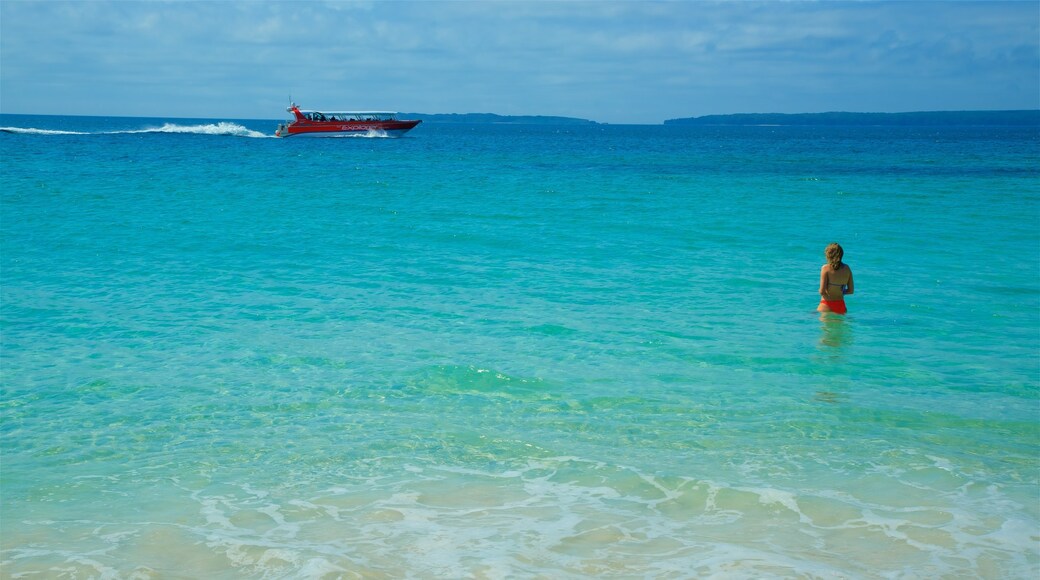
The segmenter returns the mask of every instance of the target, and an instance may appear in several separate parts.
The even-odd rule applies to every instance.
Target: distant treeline
[[[941,111],[894,113],[869,113],[839,112],[788,114],[754,113],[705,116],[665,120],[665,125],[746,125],[847,126],[1040,126],[1040,110],[1010,110],[1006,111]]]
[[[511,124],[578,125],[595,125],[597,122],[578,118],[551,116],[512,116],[487,113],[470,113],[436,114],[414,113],[398,113],[398,119],[422,119],[424,123],[490,124]]]

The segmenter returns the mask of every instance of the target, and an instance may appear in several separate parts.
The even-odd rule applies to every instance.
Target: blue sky
[[[658,123],[670,118],[741,112],[904,111],[1040,108],[1040,2],[814,2],[588,1],[374,2],[186,1],[172,2],[3,0],[0,4],[0,112],[181,117],[282,119],[289,94],[304,107],[391,110],[429,113],[480,112],[574,116],[610,123]]]

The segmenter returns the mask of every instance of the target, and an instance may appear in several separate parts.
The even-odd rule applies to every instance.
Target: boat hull
[[[388,122],[338,122],[300,121],[294,122],[276,131],[276,136],[281,137],[385,137],[396,138],[403,135],[422,122],[420,120],[405,120]]]

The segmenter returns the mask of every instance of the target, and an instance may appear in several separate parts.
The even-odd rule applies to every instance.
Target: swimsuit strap
[[[832,265],[832,273],[835,272],[839,271],[845,267],[845,266],[842,261],[838,263],[838,268],[834,268]],[[828,285],[836,285],[844,287],[848,283],[844,284],[834,283],[829,282],[829,275],[828,278]]]

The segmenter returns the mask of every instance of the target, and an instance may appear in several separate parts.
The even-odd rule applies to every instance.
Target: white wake
[[[174,123],[166,123],[160,127],[129,130],[90,132],[69,131],[14,127],[0,127],[0,132],[35,135],[100,135],[162,133],[175,134],[192,134],[257,138],[273,138],[273,135],[262,133],[232,122],[220,122],[215,124],[181,125]]]

